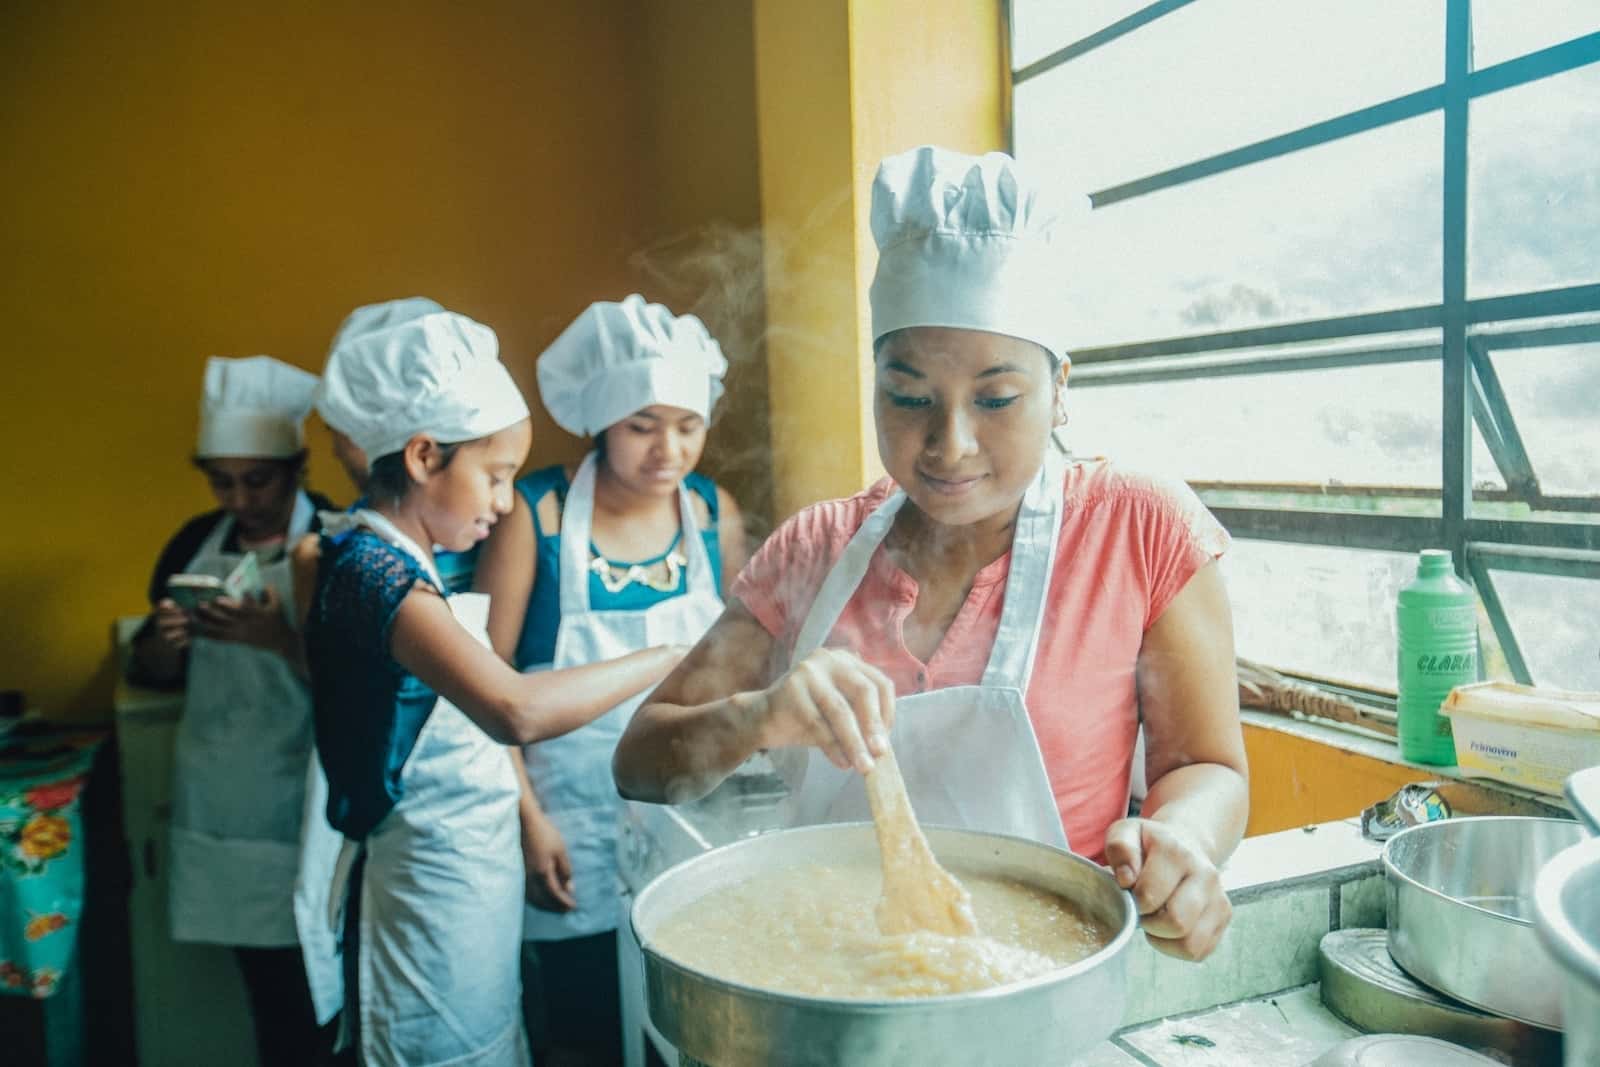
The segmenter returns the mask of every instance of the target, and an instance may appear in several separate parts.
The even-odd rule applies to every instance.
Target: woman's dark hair
[[[873,355],[876,360],[882,349],[889,341],[905,331],[914,327],[904,327],[899,329],[890,331],[879,337],[873,343]],[[1046,355],[1053,375],[1061,369],[1062,361],[1057,354],[1043,345],[1033,342]]]
[[[371,502],[396,502],[403,498],[415,484],[406,469],[403,450],[381,456],[371,463],[366,486],[366,495]],[[449,466],[458,450],[464,442],[440,443],[436,444],[442,459],[441,470]]]

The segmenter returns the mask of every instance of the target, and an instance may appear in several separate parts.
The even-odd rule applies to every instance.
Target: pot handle
[[[1600,834],[1600,765],[1574,773],[1565,780],[1565,793],[1575,811],[1593,833]]]

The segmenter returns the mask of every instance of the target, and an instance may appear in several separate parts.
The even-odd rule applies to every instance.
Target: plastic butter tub
[[[1600,764],[1600,693],[1570,692],[1496,681],[1476,683],[1453,689],[1440,709],[1452,722],[1458,766],[1467,776],[1488,778],[1549,794],[1561,795],[1564,779],[1579,770]]]

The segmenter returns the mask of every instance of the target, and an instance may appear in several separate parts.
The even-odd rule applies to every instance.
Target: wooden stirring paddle
[[[889,935],[925,930],[953,936],[969,936],[978,933],[970,896],[961,883],[938,863],[917,823],[893,752],[886,752],[875,760],[875,768],[864,777],[881,854],[883,877],[883,890],[876,911],[876,920],[881,933]]]

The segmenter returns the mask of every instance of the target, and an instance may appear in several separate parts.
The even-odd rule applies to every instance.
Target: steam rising
[[[829,300],[854,284],[851,265],[811,251],[805,238],[851,206],[847,188],[824,200],[798,229],[788,233],[777,227],[740,226],[720,220],[647,246],[629,256],[629,265],[641,280],[641,288],[676,312],[696,314],[718,341],[729,362],[725,394],[716,411],[700,468],[728,488],[744,510],[752,548],[770,531],[774,520],[772,435],[794,428],[775,423],[769,400],[766,343],[769,335],[780,332],[767,321],[768,294]],[[785,347],[802,353],[826,349],[832,342],[784,331]]]

